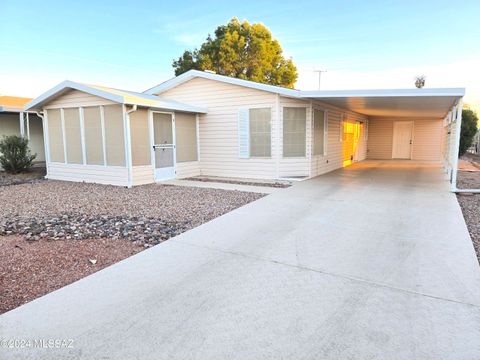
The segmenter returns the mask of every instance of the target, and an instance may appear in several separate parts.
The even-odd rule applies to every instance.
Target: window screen
[[[325,136],[327,130],[326,127],[326,123],[327,119],[326,112],[322,110],[314,109],[314,138],[313,155],[325,155],[326,151]]]
[[[49,161],[54,162],[65,162],[64,154],[63,133],[61,121],[60,109],[52,109],[47,111],[48,129],[49,154],[50,158]]]
[[[271,108],[253,108],[249,110],[249,115],[250,157],[271,157]]]
[[[197,140],[196,117],[194,114],[176,113],[175,116],[176,149],[176,162],[198,161],[197,152]]]
[[[102,129],[100,107],[96,106],[97,107],[86,107],[83,109],[84,125],[85,138],[86,158],[86,163],[90,165],[104,165],[103,143],[102,134]]]
[[[124,136],[123,113],[122,105],[109,105],[104,107],[104,112],[105,134],[107,165],[112,166],[125,166],[125,147]]]
[[[139,109],[129,114],[130,120],[131,146],[132,146],[132,166],[151,165],[151,154],[149,130],[148,121],[148,111],[145,109]]]
[[[79,108],[68,108],[64,110],[64,118],[65,136],[67,155],[67,163],[72,164],[83,164],[83,156],[81,139],[80,120]]]
[[[283,157],[306,157],[306,108],[296,107],[285,107],[283,110]]]

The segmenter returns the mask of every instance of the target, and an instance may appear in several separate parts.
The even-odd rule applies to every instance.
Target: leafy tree
[[[464,154],[472,144],[474,137],[478,130],[477,127],[477,123],[479,120],[476,113],[472,110],[468,109],[463,109],[462,114],[462,120],[460,137],[460,141],[459,154],[460,156]]]
[[[218,26],[213,37],[209,35],[199,49],[185,51],[181,57],[173,61],[173,66],[175,70],[175,75],[179,75],[191,69],[214,71],[218,74],[275,85],[292,88],[298,76],[297,70],[292,60],[284,58],[282,48],[277,40],[272,39],[272,35],[268,28],[259,23],[249,24],[246,20],[241,23],[235,16],[225,25]]]
[[[37,155],[35,154],[31,154],[28,144],[28,140],[15,135],[4,136],[0,143],[0,164],[6,172],[14,174],[28,170],[33,165],[33,161]]]

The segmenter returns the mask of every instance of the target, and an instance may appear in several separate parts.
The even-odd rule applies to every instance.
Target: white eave
[[[299,97],[299,90],[285,88],[278,86],[270,85],[231,77],[197,70],[190,70],[182,74],[166,81],[143,92],[146,94],[158,94],[175,87],[194,78],[202,78],[221,82],[240,86],[273,93],[288,97]]]
[[[120,104],[135,105],[158,109],[172,110],[199,113],[206,113],[208,109],[183,103],[166,99],[156,96],[131,91],[114,89],[84,84],[66,80],[26,104],[24,110],[42,110],[43,106],[58,97],[66,93],[71,90],[77,90],[109,100]]]

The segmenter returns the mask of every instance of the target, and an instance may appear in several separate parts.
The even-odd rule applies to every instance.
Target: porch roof
[[[464,88],[438,88],[436,89],[396,89],[374,90],[352,90],[330,91],[300,91],[300,97],[307,99],[318,100],[332,105],[337,107],[346,109],[369,116],[386,117],[405,117],[428,118],[444,118],[460,98],[464,96],[465,92]]]
[[[207,113],[206,108],[191,105],[167,99],[153,95],[118,89],[95,85],[79,83],[66,80],[38,97],[29,102],[25,106],[25,110],[41,110],[43,106],[53,99],[66,93],[71,90],[77,90],[97,96],[122,104],[143,106],[151,108],[181,111],[199,113]]]

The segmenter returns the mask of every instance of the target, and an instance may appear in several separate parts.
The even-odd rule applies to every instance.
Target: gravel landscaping
[[[197,177],[186,178],[185,180],[197,181],[206,182],[214,182],[221,183],[234,184],[265,187],[282,188],[287,188],[291,186],[291,183],[287,182],[267,182],[247,181],[231,179],[220,178],[216,178],[201,176],[195,176]]]
[[[15,185],[27,183],[31,183],[38,182],[43,180],[46,173],[45,167],[35,166],[26,172],[13,175],[7,173],[3,171],[0,171],[0,187],[3,186]]]
[[[11,186],[0,186],[0,312],[6,311],[74,281],[146,248],[155,245],[176,235],[264,196],[263,194],[215,189],[151,184],[130,189],[102,185],[47,180]],[[99,259],[95,264],[90,263],[91,258]]]
[[[476,251],[477,256],[480,263],[480,194],[458,193],[457,198],[461,208],[470,234]],[[463,189],[480,189],[480,171],[459,171],[457,181],[458,188]],[[480,167],[480,156],[475,159],[474,155],[472,165]],[[470,155],[468,160],[472,160],[472,156]]]

